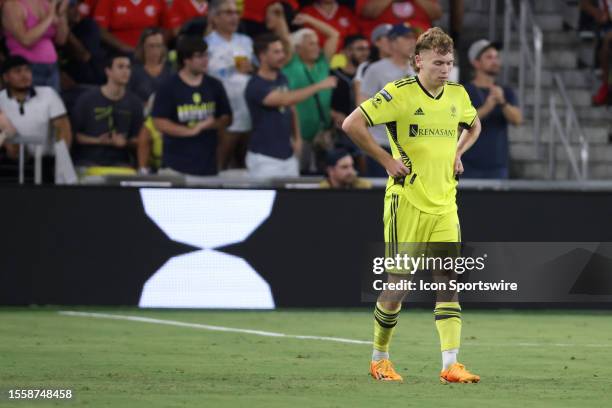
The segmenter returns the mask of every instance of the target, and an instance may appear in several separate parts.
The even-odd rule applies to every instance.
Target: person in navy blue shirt
[[[469,178],[492,179],[507,179],[509,175],[509,157],[508,124],[517,125],[522,124],[522,115],[518,106],[517,97],[511,88],[498,86],[495,80],[501,69],[501,65],[497,49],[494,44],[485,39],[474,42],[467,53],[476,75],[471,83],[465,84],[465,88],[469,95],[473,105],[477,109],[482,125],[482,132],[477,142],[462,157],[464,169],[463,177]]]
[[[218,133],[231,123],[231,110],[226,93],[221,82],[205,74],[208,63],[207,44],[201,37],[183,36],[177,40],[177,58],[180,70],[161,84],[156,94],[152,114],[155,126],[163,135],[162,169],[168,169],[179,173],[203,176],[217,174],[218,169],[217,156]]]
[[[337,79],[333,76],[315,84],[297,90],[289,91],[287,79],[281,71],[286,58],[281,39],[273,34],[263,34],[254,41],[254,53],[259,62],[259,68],[249,81],[245,90],[245,94],[252,121],[252,129],[246,159],[246,164],[250,175],[254,177],[292,177],[299,176],[299,163],[297,158],[300,154],[302,143],[297,113],[293,105],[302,101],[322,90],[336,87]]]

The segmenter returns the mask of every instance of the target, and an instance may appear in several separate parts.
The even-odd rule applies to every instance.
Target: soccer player
[[[439,28],[431,28],[419,37],[415,46],[414,67],[417,75],[389,83],[371,98],[362,103],[343,123],[343,128],[361,149],[383,165],[390,176],[385,195],[384,223],[386,243],[405,243],[460,242],[460,232],[456,201],[456,175],[463,173],[461,156],[477,139],[481,129],[477,113],[462,85],[447,81],[454,64],[452,39]],[[481,378],[471,373],[457,361],[461,329],[461,310],[456,293],[438,294],[434,314],[441,345],[443,366],[440,375],[440,382],[475,383]],[[374,341],[370,373],[377,380],[402,381],[402,377],[395,371],[389,357],[389,346],[406,292],[393,293],[384,290],[380,295],[374,311]],[[388,153],[376,143],[366,127],[385,124],[393,153]],[[404,277],[391,269],[388,274],[388,282],[397,282]],[[446,280],[456,276],[455,272],[445,273]]]

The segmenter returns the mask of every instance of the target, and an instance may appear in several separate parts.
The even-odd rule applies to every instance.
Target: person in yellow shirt
[[[384,221],[386,249],[409,243],[456,243],[461,241],[456,201],[457,175],[462,173],[461,155],[476,141],[481,129],[476,110],[463,86],[448,80],[454,61],[452,39],[439,28],[430,28],[417,39],[413,64],[417,75],[389,83],[371,98],[363,102],[343,123],[343,128],[359,147],[385,167],[389,176],[385,197]],[[478,382],[480,377],[471,373],[457,360],[461,331],[461,310],[456,292],[442,296],[439,292],[434,313],[442,351],[441,382]],[[401,381],[402,377],[395,370],[389,358],[389,345],[394,328],[397,323],[405,291],[383,292],[379,296],[375,309],[373,350],[370,372],[376,380]],[[369,134],[367,127],[384,124],[391,144],[391,155],[382,149]],[[395,270],[387,270],[389,283],[407,279]],[[457,275],[452,271],[445,274],[447,280]]]

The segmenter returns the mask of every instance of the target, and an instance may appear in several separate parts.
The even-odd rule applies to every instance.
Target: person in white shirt
[[[47,159],[43,161],[43,181],[47,182],[53,179],[52,169],[54,165],[54,154],[53,141],[58,140],[64,140],[68,148],[72,142],[71,127],[64,104],[54,88],[46,86],[33,86],[32,70],[29,61],[20,56],[10,56],[5,61],[2,67],[2,75],[6,88],[0,92],[0,110],[8,120],[10,125],[0,123],[1,130],[12,136],[13,133],[30,141],[28,148],[29,153],[41,152]],[[18,146],[12,143],[9,137],[4,143],[9,157],[16,158],[18,154]]]
[[[251,130],[251,119],[244,95],[246,87],[253,69],[252,63],[253,57],[253,46],[251,38],[237,32],[240,19],[240,14],[234,0],[213,0],[210,4],[209,14],[214,30],[205,38],[210,55],[208,73],[222,82],[227,93],[233,114],[233,121],[231,126],[221,135],[219,147],[219,162],[221,170],[231,167],[246,167],[244,162],[248,140],[248,135]]]

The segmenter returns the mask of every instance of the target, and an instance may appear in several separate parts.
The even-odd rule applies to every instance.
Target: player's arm
[[[454,170],[455,174],[463,174],[463,166],[461,160],[462,155],[475,143],[479,136],[482,128],[478,116],[476,116],[473,122],[471,127],[463,130],[460,136],[458,141],[457,148]]]
[[[401,160],[396,160],[376,142],[370,133],[367,128],[367,123],[365,113],[358,106],[344,121],[341,127],[360,149],[380,163],[387,171],[390,176],[395,177],[405,176],[409,174],[409,169],[403,164]]]

